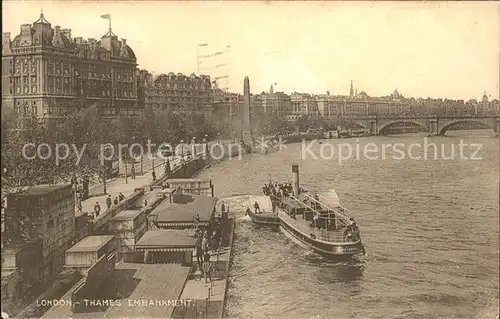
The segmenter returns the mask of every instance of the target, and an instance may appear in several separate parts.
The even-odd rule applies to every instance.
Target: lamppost
[[[152,172],[154,176],[155,174],[155,165],[154,161],[156,154],[152,154]]]
[[[128,168],[127,166],[128,158],[125,153],[124,155],[123,153],[122,158],[123,162],[124,160],[125,168],[125,183],[128,184]]]
[[[205,134],[204,140],[203,141],[205,145],[205,153],[208,154],[208,134]]]
[[[217,144],[220,144],[220,132],[218,132],[217,135]]]
[[[203,149],[202,151],[205,156],[204,158],[206,159],[206,155],[208,154],[208,148],[207,139],[205,136],[202,141]]]
[[[195,158],[196,156],[196,137],[193,137],[193,154]]]
[[[132,175],[131,178],[134,179],[135,179],[135,153],[132,154],[132,158],[131,175]],[[133,140],[133,144],[135,144],[136,137],[134,135],[132,138]],[[129,155],[130,153],[130,148],[129,150]]]
[[[144,155],[142,151],[141,152],[140,165],[141,175],[144,175],[143,166],[143,157]],[[142,147],[141,148],[142,150]]]
[[[181,157],[183,161],[184,158],[184,140],[182,140],[180,141],[181,145]]]
[[[110,163],[107,165],[112,165],[112,161],[111,163],[110,160],[106,160],[105,162],[104,160],[103,171],[103,182],[104,194],[107,194],[107,185],[106,180],[108,173],[108,166],[105,164]],[[111,150],[110,148],[106,148],[105,153],[106,151],[106,156],[109,157],[111,152]]]
[[[182,156],[181,160],[183,168],[184,176],[185,178],[186,176],[186,167],[184,157],[184,140],[181,140],[182,149],[181,150],[181,158]]]

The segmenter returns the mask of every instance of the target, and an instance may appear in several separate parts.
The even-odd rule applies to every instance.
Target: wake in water
[[[251,222],[251,219],[249,215],[245,215],[245,216],[238,217],[237,220],[239,220],[247,222]]]

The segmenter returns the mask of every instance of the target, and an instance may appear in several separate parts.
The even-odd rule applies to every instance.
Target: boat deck
[[[279,225],[280,221],[279,217],[276,213],[268,212],[264,212],[257,214],[252,210],[248,209],[247,212],[254,223],[260,224],[264,224]]]
[[[314,235],[317,239],[329,242],[346,244],[349,243],[354,243],[354,241],[346,241],[344,237],[344,229],[332,230],[320,229],[310,226],[312,222],[305,220],[301,214],[296,215],[295,218],[290,217],[283,209],[278,209],[280,218],[285,222],[290,225],[296,228],[302,233],[310,235]]]
[[[278,216],[276,213],[268,212],[263,212],[259,214],[255,214],[254,212],[251,213],[254,213],[254,216],[268,219],[274,219],[279,221],[279,217]]]

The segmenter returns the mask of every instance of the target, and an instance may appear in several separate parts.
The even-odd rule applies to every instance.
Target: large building
[[[100,40],[92,39],[85,40],[80,37],[72,38],[70,29],[62,29],[58,26],[52,27],[42,13],[39,19],[32,24],[22,24],[20,33],[12,40],[9,32],[2,34],[2,108],[12,108],[21,116],[30,116],[57,117],[64,116],[69,111],[89,106],[95,105],[101,110],[103,115],[136,114],[140,112],[137,94],[136,56],[123,38],[120,42],[117,36],[110,29]]]
[[[318,115],[318,105],[316,100],[314,96],[310,94],[293,92],[290,97],[292,106],[292,115],[300,117],[301,116],[309,116]]]
[[[149,106],[156,110],[170,110],[176,113],[190,113],[212,115],[212,85],[209,76],[203,75],[197,76],[194,74],[187,76],[180,73],[176,74],[172,73],[159,75],[155,77],[146,70],[139,71],[140,88],[141,86],[140,95],[145,106]]]
[[[292,104],[290,96],[282,92],[271,92],[267,94],[262,94],[262,101],[263,113],[267,116],[275,116],[281,119],[284,118],[292,114]]]

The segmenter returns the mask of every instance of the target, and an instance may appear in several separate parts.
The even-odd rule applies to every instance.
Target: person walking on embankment
[[[212,281],[211,274],[211,264],[210,257],[211,257],[208,251],[205,251],[203,263],[203,270],[205,281],[205,283],[208,283],[207,279],[208,277],[208,280]]]

